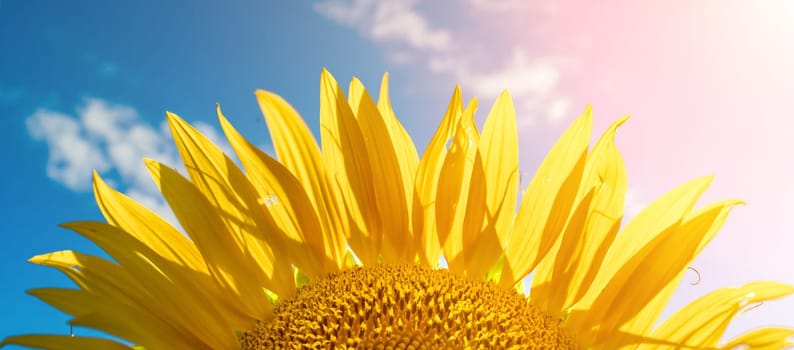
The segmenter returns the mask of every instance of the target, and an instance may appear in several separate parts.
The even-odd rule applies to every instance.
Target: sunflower
[[[553,147],[520,197],[515,111],[508,92],[499,95],[480,133],[474,121],[476,99],[464,106],[457,87],[441,124],[420,159],[411,138],[395,117],[388,95],[388,76],[384,76],[377,103],[354,78],[346,96],[331,74],[322,70],[320,91],[320,149],[300,115],[284,100],[271,92],[256,91],[256,97],[268,124],[278,160],[261,151],[241,136],[217,109],[221,125],[244,170],[180,117],[168,113],[169,124],[189,178],[154,160],[144,161],[185,234],[136,202],[111,188],[94,173],[95,198],[107,222],[76,222],[62,225],[95,242],[112,260],[66,250],[32,257],[31,262],[56,268],[73,280],[79,289],[40,288],[29,293],[73,317],[70,324],[103,331],[115,338],[56,335],[12,335],[1,343],[53,349],[388,349],[392,348],[439,349],[587,349],[744,348],[777,349],[790,346],[794,328],[765,328],[719,343],[732,318],[760,303],[793,293],[794,287],[774,282],[758,282],[711,292],[662,321],[657,321],[692,260],[716,234],[737,200],[723,200],[695,209],[694,205],[712,178],[694,179],[666,193],[621,227],[627,182],[623,162],[613,140],[625,117],[613,124],[590,150],[589,146],[592,118],[588,107]],[[532,273],[529,295],[524,294],[523,281]]]

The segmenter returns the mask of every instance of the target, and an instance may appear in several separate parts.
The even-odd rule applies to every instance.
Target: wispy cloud
[[[445,50],[450,48],[451,34],[446,30],[432,27],[429,22],[415,7],[418,1],[414,0],[385,1],[367,0],[340,1],[333,0],[315,4],[315,9],[324,16],[341,24],[355,28],[363,35],[376,41],[392,44],[402,44],[414,49],[425,50]]]
[[[452,74],[465,88],[472,89],[475,95],[489,99],[495,98],[502,90],[508,89],[516,102],[519,114],[519,127],[526,127],[534,124],[540,114],[546,117],[548,121],[557,121],[568,112],[569,104],[567,98],[554,93],[560,78],[560,73],[553,60],[549,58],[539,58],[531,59],[527,53],[520,49],[516,49],[500,66],[488,71],[478,71],[472,68],[472,64],[457,57],[453,56],[442,58],[433,56],[429,60],[429,68],[432,72]]]
[[[477,28],[450,28],[433,25],[438,23],[428,11],[424,12],[420,9],[420,1],[414,0],[380,2],[372,0],[331,0],[315,3],[315,9],[325,17],[342,25],[354,28],[363,36],[383,46],[389,53],[390,62],[397,64],[420,64],[431,73],[448,75],[481,98],[493,99],[505,88],[509,89],[516,103],[520,127],[527,127],[544,118],[550,122],[557,122],[569,112],[569,99],[557,91],[561,72],[559,60],[551,57],[531,56],[522,46],[514,46],[505,52],[498,42],[483,43],[477,52],[469,50],[471,37],[489,37],[481,33],[470,33]],[[492,18],[508,15],[512,11],[528,11],[526,2],[509,0],[490,2],[471,0],[457,5],[469,7],[472,12]],[[483,52],[488,52],[487,64],[483,64]]]
[[[31,136],[37,140],[45,141],[49,148],[49,155],[46,168],[47,176],[56,181],[75,191],[84,191],[90,188],[90,173],[93,168],[103,172],[110,167],[108,159],[85,135],[85,131],[79,120],[60,113],[48,110],[40,109],[26,120],[26,126]]]
[[[504,14],[504,13],[527,12],[554,12],[558,6],[556,1],[544,1],[512,0],[467,0],[468,4],[475,10],[479,12],[490,12]]]
[[[74,191],[87,191],[91,189],[91,172],[95,169],[111,182],[119,185],[126,194],[153,210],[171,222],[176,223],[175,218],[158,191],[142,161],[144,157],[151,158],[184,171],[165,121],[156,128],[142,120],[132,107],[111,103],[97,98],[87,98],[76,110],[75,116],[40,108],[25,121],[31,138],[47,143],[49,150],[47,165],[47,176]],[[217,130],[207,123],[197,122],[193,126],[218,145],[228,154],[232,154],[230,146]]]

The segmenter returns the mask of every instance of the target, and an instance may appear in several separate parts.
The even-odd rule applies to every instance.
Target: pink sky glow
[[[565,126],[592,103],[596,122],[594,138],[618,117],[628,114],[634,116],[618,131],[617,141],[626,161],[629,185],[626,214],[628,218],[666,191],[689,180],[712,174],[717,177],[698,205],[722,199],[742,199],[748,205],[735,208],[722,231],[691,265],[703,275],[701,283],[693,286],[695,274],[682,283],[665,315],[720,287],[737,287],[754,280],[777,280],[794,285],[794,207],[788,199],[794,197],[794,186],[790,180],[794,164],[794,143],[791,105],[794,95],[794,0],[741,0],[655,1],[611,0],[595,2],[573,1],[470,0],[466,2],[409,0],[383,3],[358,0],[350,2],[327,2],[317,10],[332,20],[354,28],[384,49],[384,57],[396,67],[425,68],[425,82],[417,85],[431,86],[446,97],[453,83],[460,83],[465,97],[480,97],[480,119],[485,117],[495,96],[506,87],[515,101],[518,118],[522,173],[529,177]],[[794,297],[753,309],[730,326],[726,339],[757,326],[772,325],[794,326]],[[370,22],[367,16],[352,16],[371,11],[389,15]],[[426,121],[405,121],[408,128],[428,128]],[[417,42],[415,38],[434,38],[438,40]]]
[[[683,285],[673,302],[680,305],[715,288],[740,285],[751,280],[772,279],[794,284],[794,218],[792,172],[794,168],[794,124],[791,105],[794,99],[794,1],[739,1],[653,2],[610,1],[584,7],[572,3],[560,4],[552,17],[554,53],[572,58],[573,64],[564,78],[565,91],[573,95],[573,106],[593,103],[598,130],[603,130],[612,119],[629,113],[634,117],[619,131],[618,142],[626,160],[630,187],[643,205],[673,186],[702,175],[716,174],[716,178],[700,204],[724,198],[738,198],[747,202],[747,206],[736,208],[720,234],[693,264],[704,276],[699,286]],[[746,315],[731,329],[745,329],[772,321],[790,326],[794,324],[794,301],[790,298]]]

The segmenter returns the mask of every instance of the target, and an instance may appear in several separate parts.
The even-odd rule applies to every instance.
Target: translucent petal
[[[345,234],[349,229],[344,214],[344,204],[338,196],[335,186],[330,185],[333,180],[327,177],[316,142],[309,129],[295,110],[279,96],[269,92],[257,90],[255,94],[270,131],[272,141],[280,162],[295,176],[304,188],[312,203],[325,233],[324,246],[329,247],[326,251],[333,259],[339,268],[344,267],[344,258],[347,247]]]
[[[617,121],[604,133],[588,156],[583,178],[577,197],[574,214],[567,225],[559,245],[545,258],[534,272],[532,291],[533,301],[549,314],[559,317],[571,306],[584,295],[601,264],[605,255],[617,232],[623,212],[623,204],[627,184],[624,163],[614,143],[614,138],[618,127],[628,119],[622,118]]]
[[[661,314],[684,275],[686,268],[699,253],[701,248],[713,238],[725,222],[731,208],[741,202],[735,201],[724,201],[707,206],[684,218],[680,224],[664,232],[651,242],[620,270],[605,288],[591,312],[607,312],[599,323],[601,334],[597,343],[605,342],[607,348],[618,348],[629,340],[613,335],[610,330],[620,329],[633,334],[647,334]]]
[[[524,277],[531,271],[552,247],[564,228],[575,200],[586,160],[588,142],[592,124],[591,112],[589,106],[583,115],[574,122],[557,142],[543,161],[533,179],[524,193],[509,240],[509,247],[506,251],[505,265],[501,283],[506,286],[511,286]]]
[[[603,293],[608,284],[612,284],[613,288],[621,288],[626,285],[620,280],[613,280],[620,270],[628,271],[636,267],[630,267],[630,262],[641,263],[643,258],[651,253],[649,243],[655,240],[657,245],[662,240],[656,238],[665,232],[669,234],[675,230],[684,216],[690,211],[699,197],[711,182],[712,177],[705,177],[684,184],[670,191],[655,201],[638,214],[621,230],[607,253],[603,264],[585,295],[573,308],[581,310],[588,310],[595,307],[600,308],[606,308],[610,306],[598,303],[611,303],[604,298],[612,299],[616,296]],[[603,314],[582,311],[582,317],[571,317],[570,325],[574,330],[583,334],[602,321]],[[632,284],[632,289],[637,286]],[[592,334],[587,336],[596,336]]]
[[[419,254],[419,261],[428,266],[437,266],[440,257],[441,251],[437,228],[436,213],[436,199],[440,181],[439,176],[447,154],[447,143],[453,137],[462,116],[463,110],[460,88],[456,86],[444,117],[424,153],[418,166],[415,184],[415,197],[413,203],[413,223],[416,243]]]
[[[400,171],[408,207],[410,210],[414,194],[414,182],[419,162],[418,154],[415,146],[410,136],[398,120],[392,108],[389,96],[388,74],[383,74],[377,106],[384,123],[386,126],[395,149]]]
[[[750,348],[756,350],[776,350],[794,347],[794,329],[790,328],[773,327],[763,328],[750,331],[737,337],[720,347],[720,349]]]
[[[369,161],[370,169],[370,184],[375,196],[377,212],[380,218],[381,228],[382,249],[380,253],[384,263],[402,263],[413,262],[416,252],[412,242],[410,212],[406,195],[406,182],[402,179],[403,174],[397,155],[403,149],[396,149],[387,125],[375,103],[366,91],[362,83],[357,79],[353,79],[350,84],[349,95],[349,103],[356,117]]]
[[[506,240],[513,222],[518,192],[518,142],[515,112],[510,94],[505,91],[497,99],[486,120],[479,144],[479,159],[475,159],[475,163],[467,203],[467,213],[464,223],[464,257],[466,274],[481,279],[504,253]]]
[[[233,301],[223,297],[207,274],[174,263],[161,257],[127,233],[107,224],[95,222],[76,222],[63,225],[92,241],[118,262],[119,266],[98,258],[69,251],[52,253],[33,257],[30,262],[57,268],[76,282],[82,289],[109,299],[116,297],[128,299],[142,310],[161,315],[165,319],[171,319],[173,324],[184,332],[208,344],[230,344],[235,340],[229,329],[242,329],[251,326],[253,318],[245,317]],[[107,317],[124,318],[123,314],[111,313]],[[194,322],[197,320],[213,320],[202,322]]]
[[[135,339],[139,344],[149,348],[191,348],[202,344],[191,342],[191,338],[175,329],[170,323],[158,318],[153,314],[133,303],[123,295],[116,295],[112,298],[106,298],[99,295],[80,290],[56,288],[38,288],[27,292],[53,307],[73,316],[69,324],[88,327],[106,332],[127,339]],[[118,316],[124,314],[124,319]]]
[[[132,350],[133,348],[111,340],[102,338],[80,337],[75,337],[64,335],[50,335],[39,334],[35,335],[9,336],[0,343],[0,347],[11,344],[19,345],[28,347],[55,350],[71,350],[75,349],[92,350]]]
[[[285,264],[289,265],[289,261],[277,262],[274,252],[260,251],[250,255],[249,250],[263,248],[259,244],[248,246],[249,239],[240,239],[237,235],[242,233],[233,231],[220,216],[220,214],[194,186],[174,170],[159,163],[147,159],[147,165],[160,190],[183,228],[190,236],[207,262],[210,273],[218,284],[221,291],[227,293],[229,298],[242,302],[247,313],[257,319],[265,319],[272,313],[272,306],[267,300],[264,292],[265,288],[280,294],[289,295],[289,291],[294,289],[291,270],[286,281],[275,279],[272,273],[274,264]]]
[[[205,262],[192,242],[164,220],[150,210],[121,193],[110,188],[101,178],[98,173],[94,172],[94,190],[96,201],[107,221],[111,224],[131,234],[162,257],[200,271],[207,271]]]
[[[436,226],[439,239],[450,270],[460,274],[465,274],[465,260],[463,255],[464,243],[464,237],[476,235],[479,230],[479,226],[465,225],[467,218],[477,218],[481,221],[484,214],[484,202],[469,202],[469,192],[472,187],[473,169],[482,169],[482,161],[478,150],[479,142],[479,134],[474,119],[474,112],[476,108],[476,101],[472,101],[466,108],[455,130],[454,137],[451,141],[439,175],[436,200]],[[477,189],[485,187],[479,183]],[[484,179],[482,173],[479,178]]]
[[[345,96],[335,79],[326,69],[321,73],[320,100],[320,122],[322,149],[322,159],[330,179],[341,199],[340,207],[347,209],[343,225],[350,244],[364,263],[369,264],[377,262],[382,243],[382,225],[373,188],[367,185],[372,176],[368,152],[361,131]]]
[[[202,344],[215,348],[236,345],[236,340],[229,329],[250,327],[252,321],[234,323],[228,322],[228,317],[235,314],[229,310],[217,310],[223,303],[207,303],[207,298],[200,298],[201,293],[197,293],[183,289],[181,285],[174,285],[170,281],[148,270],[148,280],[141,281],[134,278],[144,271],[131,270],[136,274],[129,274],[126,270],[103,259],[70,251],[62,251],[33,257],[30,262],[56,268],[68,276],[87,293],[93,295],[92,300],[99,299],[131,305],[140,310],[153,315],[159,315],[158,319],[170,319],[170,325],[191,343]],[[101,303],[92,303],[80,306],[96,317],[116,323],[142,322],[124,313],[100,310],[95,307]],[[207,322],[195,322],[198,318]]]
[[[736,315],[758,303],[776,299],[794,293],[794,286],[773,282],[753,282],[738,288],[723,288],[710,293],[691,303],[674,314],[666,320],[652,333],[652,337],[700,348],[716,347],[730,322]],[[763,332],[755,333],[754,337],[775,335],[781,333],[769,331],[771,333]],[[739,337],[739,342],[753,339],[745,335]],[[656,346],[641,346],[640,349],[660,349]],[[767,338],[766,342],[774,342],[774,339]],[[782,343],[785,338],[776,340]]]
[[[223,129],[228,139],[248,173],[248,177],[261,200],[261,209],[272,215],[272,221],[268,224],[277,225],[278,229],[272,230],[270,235],[283,234],[281,242],[286,248],[286,252],[292,259],[292,263],[312,277],[322,276],[326,273],[338,271],[339,266],[333,261],[334,257],[327,254],[326,235],[331,235],[324,232],[313,206],[305,190],[291,172],[277,161],[251,144],[239,134],[222,114],[218,107],[218,114]]]
[[[294,291],[291,262],[302,256],[293,256],[286,242],[286,234],[280,231],[272,216],[268,212],[263,210],[260,204],[262,200],[244,174],[218,147],[179,117],[170,113],[168,120],[177,147],[192,181],[193,186],[201,192],[214,210],[241,249],[240,253],[248,255],[252,260],[261,262],[261,269],[275,282],[267,288],[284,296]],[[275,251],[280,253],[276,262]]]

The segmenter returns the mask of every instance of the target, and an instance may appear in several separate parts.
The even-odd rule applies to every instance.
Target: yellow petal
[[[573,215],[566,227],[558,248],[553,249],[534,271],[531,294],[534,302],[542,309],[555,317],[559,317],[571,306],[583,296],[600,267],[604,257],[618,230],[623,213],[623,206],[627,183],[626,175],[623,161],[613,140],[618,127],[626,121],[627,116],[615,122],[602,136],[588,156]]]
[[[236,341],[230,329],[241,329],[250,325],[251,321],[234,322],[229,320],[235,313],[223,308],[225,305],[220,298],[206,298],[205,290],[195,291],[173,281],[183,279],[179,277],[170,278],[158,273],[158,267],[154,266],[147,270],[131,267],[136,274],[131,274],[122,267],[100,258],[71,251],[62,251],[32,257],[30,261],[36,264],[53,267],[64,273],[85,291],[97,297],[112,300],[123,301],[127,304],[133,304],[139,309],[163,319],[170,319],[174,327],[187,337],[214,347],[234,345]],[[121,314],[112,312],[105,316],[115,317],[116,323],[123,324],[134,321]],[[130,258],[122,256],[120,260],[128,267]],[[146,279],[141,281],[141,273],[145,273]],[[189,313],[192,317],[182,317]],[[164,266],[163,270],[171,270]],[[131,245],[130,251],[135,248]]]
[[[497,99],[486,120],[479,144],[480,162],[475,161],[467,206],[467,213],[464,225],[464,258],[467,274],[481,279],[504,253],[504,245],[513,222],[518,192],[518,144],[515,112],[510,94],[505,91]]]
[[[427,266],[438,266],[441,250],[437,229],[436,212],[436,198],[440,181],[439,176],[447,154],[447,143],[454,134],[462,116],[463,110],[460,88],[456,86],[444,117],[424,153],[418,166],[415,184],[415,195],[412,214],[415,237],[415,243],[419,252],[419,260]]]
[[[243,303],[246,312],[255,319],[266,319],[272,312],[272,306],[267,300],[264,288],[287,296],[294,287],[291,270],[285,282],[282,276],[273,276],[273,264],[288,264],[288,262],[277,261],[273,251],[258,251],[251,255],[250,249],[260,249],[262,245],[247,246],[248,238],[243,242],[221,217],[217,209],[209,203],[206,197],[188,181],[171,168],[147,159],[146,164],[166,200],[184,229],[192,239],[207,262],[209,270],[221,289],[228,297]]]
[[[120,280],[128,273],[131,280],[144,275],[145,280],[137,279],[126,291],[131,293],[137,290],[135,285],[145,286],[137,295],[146,295],[145,289],[157,296],[155,300],[166,304],[162,311],[170,310],[169,306],[186,305],[184,310],[172,313],[178,318],[181,314],[191,320],[202,313],[202,307],[212,311],[205,319],[215,319],[218,325],[235,329],[248,326],[253,318],[243,316],[239,310],[244,310],[238,300],[224,297],[218,289],[213,279],[204,271],[191,269],[162,257],[127,232],[107,224],[96,222],[74,222],[61,225],[76,232],[96,244],[124,269],[119,271],[113,264],[100,259],[70,251],[50,253],[36,256],[29,260],[34,263],[54,267],[62,271],[84,289],[91,289],[86,283],[85,274],[91,274],[100,280],[109,279],[109,285],[124,286],[128,284]],[[202,329],[202,334],[211,332]],[[209,305],[206,300],[214,300]]]
[[[524,193],[509,240],[501,283],[505,286],[511,286],[524,277],[531,271],[552,247],[564,228],[575,200],[585,163],[592,122],[590,107],[568,128],[543,161],[533,179]]]
[[[549,315],[556,318],[562,318],[566,310],[564,304],[569,298],[573,298],[573,290],[565,289],[564,285],[571,282],[573,269],[566,264],[575,264],[579,257],[571,254],[572,249],[580,248],[576,241],[587,234],[584,229],[594,198],[595,190],[591,188],[582,198],[577,200],[574,211],[565,227],[564,232],[547,254],[536,267],[532,273],[530,297],[533,304]]]
[[[613,276],[616,270],[624,266],[625,261],[632,257],[649,242],[666,229],[680,222],[683,217],[688,214],[698,199],[711,183],[713,176],[706,176],[683,184],[668,192],[656,200],[631,219],[619,233],[609,251],[605,263],[605,268],[598,276]],[[601,286],[606,282],[602,279],[597,279],[596,283]]]
[[[705,348],[715,347],[733,318],[744,310],[750,309],[759,303],[780,298],[794,293],[794,287],[789,285],[775,282],[753,282],[738,288],[723,288],[710,293],[691,303],[674,314],[661,324],[652,334],[652,338],[663,339],[679,343],[690,347]],[[773,342],[767,336],[780,333],[761,333],[750,334],[754,337],[742,336],[733,342],[751,341],[756,336],[759,342],[765,339],[769,342]],[[656,346],[641,346],[640,349],[660,349]]]
[[[129,234],[110,225],[96,222],[76,222],[63,225],[87,238],[96,244],[121,265],[120,267],[102,259],[68,251],[40,255],[32,258],[31,262],[57,268],[75,281],[81,288],[98,295],[111,299],[117,296],[129,299],[141,309],[165,319],[171,319],[175,327],[207,344],[227,345],[235,341],[230,329],[241,329],[251,326],[253,319],[242,316],[238,309],[216,290],[210,278],[206,273],[192,270],[162,258]],[[198,319],[206,322],[194,322]]]
[[[293,264],[312,277],[324,276],[326,273],[339,271],[332,255],[326,253],[326,243],[325,234],[310,199],[296,177],[280,163],[248,142],[225,118],[218,107],[218,114],[223,130],[248,173],[248,177],[259,197],[264,199],[263,209],[273,216],[272,224],[278,225],[279,229],[274,231],[285,234],[283,241]]]
[[[133,303],[122,295],[115,295],[111,298],[107,298],[81,290],[54,288],[39,288],[27,292],[55,308],[74,316],[70,324],[94,328],[122,338],[135,339],[139,344],[148,348],[191,348],[202,344],[191,342],[191,338],[175,329],[171,324],[162,320]]]
[[[236,245],[241,248],[239,253],[247,255],[254,261],[260,261],[262,270],[273,282],[268,289],[280,295],[287,295],[294,290],[292,264],[296,260],[285,241],[285,233],[281,232],[270,213],[261,209],[260,201],[264,203],[258,196],[251,184],[242,172],[218,147],[179,117],[169,113],[168,118],[174,140],[195,188],[199,190],[221,220],[226,229],[236,240]],[[275,260],[274,252],[279,252],[279,261]]]
[[[405,192],[405,197],[410,209],[414,195],[414,182],[419,161],[417,150],[410,136],[398,120],[392,108],[389,95],[388,73],[383,75],[377,107],[386,126],[395,149]]]
[[[131,299],[140,301],[147,297],[147,292],[125,269],[106,260],[72,251],[59,251],[32,257],[29,261],[39,265],[52,267],[62,272],[83,290],[96,294],[105,294],[119,292],[123,296],[127,296]]]
[[[414,212],[413,207],[413,203],[415,196],[415,179],[419,162],[419,157],[415,146],[410,136],[399,121],[396,116],[392,108],[389,96],[388,73],[384,73],[382,80],[378,100],[377,107],[390,136],[395,150],[405,194],[406,208],[410,224],[409,229],[412,234],[411,240],[406,243],[412,246],[410,250],[415,255],[423,255],[424,248],[415,244],[419,239],[419,234],[414,230],[417,222],[422,223],[421,218],[422,212]],[[411,260],[417,257],[412,255]],[[439,246],[436,242],[435,246]]]
[[[305,189],[317,213],[324,232],[324,245],[330,248],[327,250],[340,270],[344,265],[344,260],[347,243],[344,234],[348,232],[347,223],[343,214],[343,205],[330,181],[327,177],[316,142],[309,129],[295,110],[284,100],[279,96],[266,91],[257,90],[255,94],[270,131],[272,141],[280,162],[294,175]]]
[[[700,251],[716,234],[725,222],[731,208],[741,202],[735,201],[723,201],[705,207],[685,217],[679,225],[675,225],[661,234],[646,246],[621,269],[605,288],[589,313],[604,312],[599,324],[601,334],[599,342],[605,341],[605,348],[618,348],[628,341],[611,333],[610,329],[619,329],[632,334],[647,334],[661,314],[673,293],[683,277],[687,267]]]
[[[372,176],[366,147],[359,126],[339,85],[329,72],[324,68],[321,75],[320,94],[320,125],[323,163],[333,187],[340,194],[338,205],[346,210],[346,220],[340,223],[348,236],[348,242],[365,265],[377,263],[382,243],[382,235],[380,218],[373,189],[365,184]]]
[[[133,235],[139,240],[163,257],[199,271],[207,271],[205,262],[194,245],[182,234],[155,213],[121,193],[110,188],[101,178],[98,173],[93,172],[95,200],[108,223],[117,227]]]
[[[350,106],[356,117],[357,122],[360,129],[370,166],[370,176],[369,181],[375,196],[377,212],[380,218],[382,246],[381,255],[384,263],[392,264],[413,262],[416,252],[412,243],[410,220],[406,184],[402,177],[404,173],[401,169],[397,154],[404,150],[396,148],[383,117],[374,102],[358,79],[352,79],[349,91]]]
[[[756,350],[776,350],[794,347],[794,329],[790,328],[776,327],[770,327],[768,328],[763,328],[750,331],[737,337],[720,347],[721,349],[750,348]]]
[[[64,335],[53,335],[37,334],[33,335],[9,336],[0,343],[0,347],[11,344],[35,348],[54,350],[71,350],[75,349],[92,350],[133,350],[133,348],[111,340],[102,338],[80,337],[76,337]]]
[[[711,182],[712,177],[704,177],[681,185],[663,195],[634,217],[618,234],[608,252],[600,269],[586,293],[574,308],[581,310],[588,310],[594,307],[608,307],[608,305],[596,305],[596,298],[614,298],[602,294],[608,284],[612,283],[615,289],[620,282],[612,281],[621,269],[632,269],[630,262],[639,263],[650,253],[647,245],[664,232],[670,233],[679,224],[682,219],[692,208],[697,200]],[[601,322],[602,314],[583,311],[584,317],[571,317],[570,327],[583,334]],[[632,285],[632,290],[637,285]]]
[[[461,275],[465,273],[466,262],[463,255],[464,243],[464,237],[469,237],[480,229],[479,224],[475,227],[465,225],[467,218],[481,221],[484,214],[484,203],[469,202],[472,175],[475,168],[482,169],[482,161],[478,150],[479,144],[479,134],[474,119],[474,115],[476,108],[476,99],[466,107],[459,122],[440,171],[437,190],[436,207],[437,232],[450,270]],[[479,181],[483,180],[484,176],[480,170]],[[485,188],[482,184],[478,184],[477,189]]]

